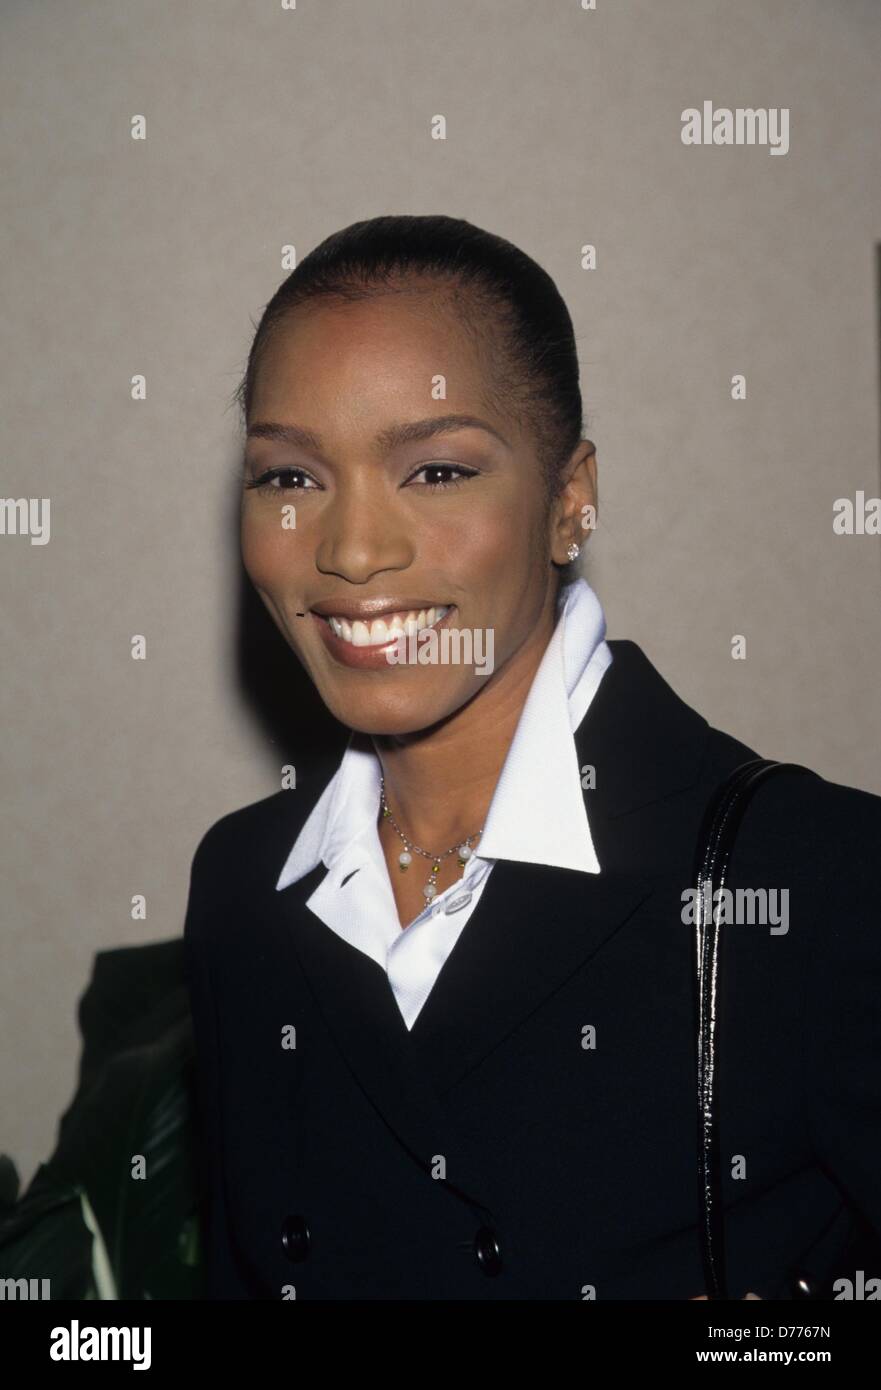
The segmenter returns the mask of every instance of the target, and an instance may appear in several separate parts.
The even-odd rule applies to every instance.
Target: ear
[[[550,521],[551,527],[551,556],[554,563],[565,566],[570,563],[566,550],[573,542],[583,548],[596,524],[597,506],[597,470],[595,445],[589,440],[581,440],[566,462],[562,474],[562,485],[552,504]]]

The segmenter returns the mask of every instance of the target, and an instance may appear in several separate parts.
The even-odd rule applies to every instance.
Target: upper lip
[[[323,601],[313,605],[311,611],[323,617],[343,617],[352,621],[358,620],[367,621],[391,613],[406,613],[410,611],[418,612],[432,607],[453,606],[441,604],[436,600],[427,600],[423,598],[409,598],[397,599],[377,598],[358,602],[347,601],[342,599]]]

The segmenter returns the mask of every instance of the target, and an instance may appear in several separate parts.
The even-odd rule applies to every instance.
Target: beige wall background
[[[575,0],[299,0],[291,10],[274,0],[4,0],[0,22],[3,185],[2,496],[51,498],[49,545],[1,535],[2,978],[0,986],[0,1148],[14,1156],[24,1184],[53,1147],[58,1117],[71,1098],[80,1053],[75,1011],[97,950],[181,933],[192,851],[220,815],[277,790],[280,756],[253,712],[237,668],[236,618],[241,581],[233,524],[236,415],[228,408],[259,312],[283,277],[282,247],[293,243],[300,258],[332,230],[383,212],[458,214],[516,241],[554,275],[577,323],[590,434],[599,448],[602,514],[587,573],[607,609],[609,636],[635,638],[678,691],[712,721],[768,755],[807,762],[829,778],[881,793],[881,568],[878,538],[832,534],[834,499],[879,493],[877,241],[881,238],[878,156],[881,7],[873,0],[598,0],[592,12]],[[680,113],[708,98],[718,107],[790,108],[790,149],[683,146]],[[147,894],[148,920],[130,920],[132,894]],[[147,661],[130,659],[132,634],[147,636]],[[730,659],[732,634],[747,636],[747,661]],[[731,400],[733,374],[747,375],[747,399]],[[581,269],[581,246],[597,246],[597,269]],[[131,377],[145,374],[147,399],[131,400]],[[446,141],[429,136],[435,114],[447,118]],[[133,116],[146,117],[147,140],[131,139]]]

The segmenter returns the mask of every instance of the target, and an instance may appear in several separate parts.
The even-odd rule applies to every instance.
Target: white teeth
[[[450,606],[437,605],[424,610],[386,614],[367,623],[361,620],[350,622],[344,617],[329,617],[328,622],[335,635],[355,646],[383,645],[401,634],[412,635],[425,628],[430,627],[443,618],[449,610]]]

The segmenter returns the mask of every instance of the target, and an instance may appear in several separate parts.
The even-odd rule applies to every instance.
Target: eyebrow
[[[510,442],[487,422],[479,417],[467,414],[449,414],[442,416],[428,417],[421,420],[396,423],[382,430],[375,436],[374,443],[379,449],[388,450],[405,443],[429,439],[437,435],[467,428],[477,428],[489,433],[510,449]],[[322,447],[320,437],[312,431],[293,424],[280,424],[272,422],[258,422],[248,427],[247,438],[260,437],[297,445],[321,455]]]

